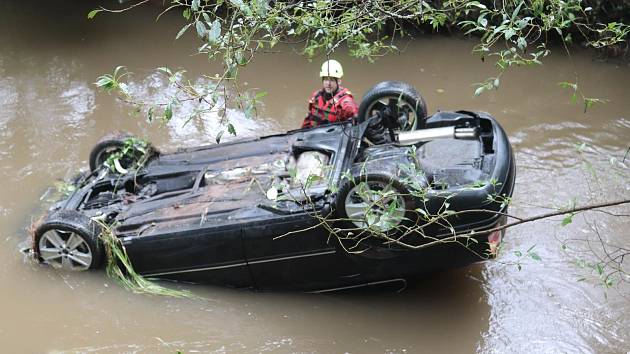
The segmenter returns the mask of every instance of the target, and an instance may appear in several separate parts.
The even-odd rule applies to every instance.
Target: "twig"
[[[479,230],[466,230],[453,234],[445,234],[451,236],[439,238],[442,235],[435,236],[434,241],[429,242],[418,245],[412,245],[390,237],[386,235],[379,235],[389,242],[406,248],[417,249],[427,248],[441,243],[452,242],[457,242],[457,239],[470,237],[470,234],[474,232],[479,233],[490,233],[503,230],[517,225],[557,216],[586,211],[601,208],[615,206],[617,205],[630,204],[630,199],[594,204],[562,210],[554,212],[537,215],[529,218],[525,218],[489,229]]]
[[[127,11],[143,4],[149,2],[149,0],[143,0],[139,2],[126,8],[115,10],[105,8],[101,6],[100,9],[102,11],[113,13],[121,13]]]
[[[623,199],[625,200],[620,200],[609,202],[600,203],[587,205],[580,207],[575,207],[570,209],[560,210],[556,212],[552,212],[538,215],[513,222],[497,227],[487,230],[482,230],[485,232],[491,232],[498,231],[521,224],[535,221],[552,217],[557,216],[581,212],[596,209],[626,204],[630,204],[630,199]]]

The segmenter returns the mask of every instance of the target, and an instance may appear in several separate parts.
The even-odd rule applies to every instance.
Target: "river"
[[[155,23],[156,8],[150,7],[119,15],[100,14],[90,22],[85,16],[98,2],[63,1],[29,2],[8,1],[0,4],[0,285],[0,342],[3,353],[170,353],[181,352],[240,353],[625,353],[630,351],[630,278],[618,278],[611,288],[603,287],[597,273],[584,265],[603,253],[602,244],[630,248],[629,206],[609,209],[616,214],[592,213],[575,216],[572,223],[561,227],[562,216],[509,229],[499,259],[425,277],[419,284],[400,293],[381,292],[317,295],[293,293],[263,293],[208,286],[180,285],[207,300],[187,300],[131,294],[106,277],[104,272],[62,273],[28,260],[17,250],[28,236],[27,228],[46,206],[43,196],[49,187],[87,165],[89,150],[100,137],[113,130],[124,130],[150,139],[159,148],[166,149],[212,142],[217,130],[214,116],[184,126],[181,111],[166,128],[129,115],[131,108],[95,87],[96,78],[119,65],[127,65],[133,90],[144,100],[160,98],[166,85],[153,73],[156,66],[185,67],[191,80],[216,73],[219,68],[193,52],[198,44],[192,34],[174,41],[183,17],[168,14]],[[504,75],[500,89],[474,98],[472,84],[495,74],[492,64],[470,54],[474,41],[437,36],[401,43],[404,53],[378,59],[375,64],[349,58],[342,50],[336,58],[344,63],[348,86],[358,98],[380,80],[405,80],[418,88],[428,103],[429,111],[460,109],[489,111],[498,118],[509,135],[515,151],[518,169],[512,213],[522,216],[532,216],[569,203],[629,198],[628,170],[618,166],[630,144],[630,67],[624,63],[599,62],[591,52],[575,49],[570,58],[557,47],[542,66],[518,69]],[[248,88],[261,88],[268,92],[255,120],[249,120],[236,110],[230,111],[239,136],[260,135],[299,127],[304,114],[307,97],[319,83],[317,75],[321,59],[310,62],[292,53],[294,48],[279,46],[279,52],[260,55],[241,75]],[[559,87],[558,82],[575,80],[576,72],[586,95],[611,100],[584,113],[582,105],[570,103],[571,91]],[[529,249],[540,257],[523,256]],[[576,146],[587,143],[580,153]]]

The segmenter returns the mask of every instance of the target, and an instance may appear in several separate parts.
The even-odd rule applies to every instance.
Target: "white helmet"
[[[334,60],[327,60],[327,61],[323,63],[320,72],[320,77],[331,77],[335,78],[340,79],[343,77],[343,69],[341,65],[338,61]]]

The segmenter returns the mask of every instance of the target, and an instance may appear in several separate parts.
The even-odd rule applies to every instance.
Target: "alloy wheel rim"
[[[80,271],[89,269],[93,258],[92,252],[86,240],[75,232],[57,229],[53,229],[45,231],[39,241],[39,253],[42,260],[46,263],[56,268],[65,270]]]
[[[350,222],[359,228],[372,228],[382,232],[387,232],[399,225],[403,219],[406,211],[403,198],[390,184],[379,181],[358,182],[347,195],[345,199],[345,210]]]
[[[373,116],[375,111],[379,112],[383,111],[385,107],[389,106],[391,100],[396,100],[399,111],[404,111],[408,113],[407,124],[401,130],[406,131],[415,130],[417,127],[417,112],[416,107],[412,106],[398,96],[385,96],[380,98],[368,106],[367,112],[369,117]]]

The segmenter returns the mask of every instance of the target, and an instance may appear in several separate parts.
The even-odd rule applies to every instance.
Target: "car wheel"
[[[379,174],[372,174],[365,176],[357,177],[345,183],[338,192],[336,206],[341,228],[347,230],[356,230],[360,232],[366,230],[376,234],[383,233],[391,236],[405,231],[404,226],[409,226],[413,221],[413,216],[415,208],[415,200],[406,187],[398,181],[388,176]]]
[[[34,233],[34,250],[37,258],[42,262],[63,270],[82,271],[97,268],[102,262],[104,254],[102,242],[99,238],[102,228],[88,217],[74,210],[62,210],[52,213],[37,227]]]
[[[94,171],[101,167],[112,155],[123,153],[130,139],[134,139],[134,136],[128,133],[120,132],[107,135],[100,139],[98,143],[93,148],[89,156],[89,162],[90,170]],[[151,146],[143,147],[133,145],[131,153],[126,154],[119,162],[121,168],[126,170],[131,167],[142,158],[142,156],[152,148]]]
[[[397,122],[400,130],[407,131],[421,129],[424,127],[427,116],[427,107],[425,101],[418,91],[410,85],[404,82],[398,81],[383,81],[376,85],[366,92],[359,107],[358,119],[360,123],[371,117],[378,112],[382,112],[391,104],[395,104],[398,106],[399,114]]]

